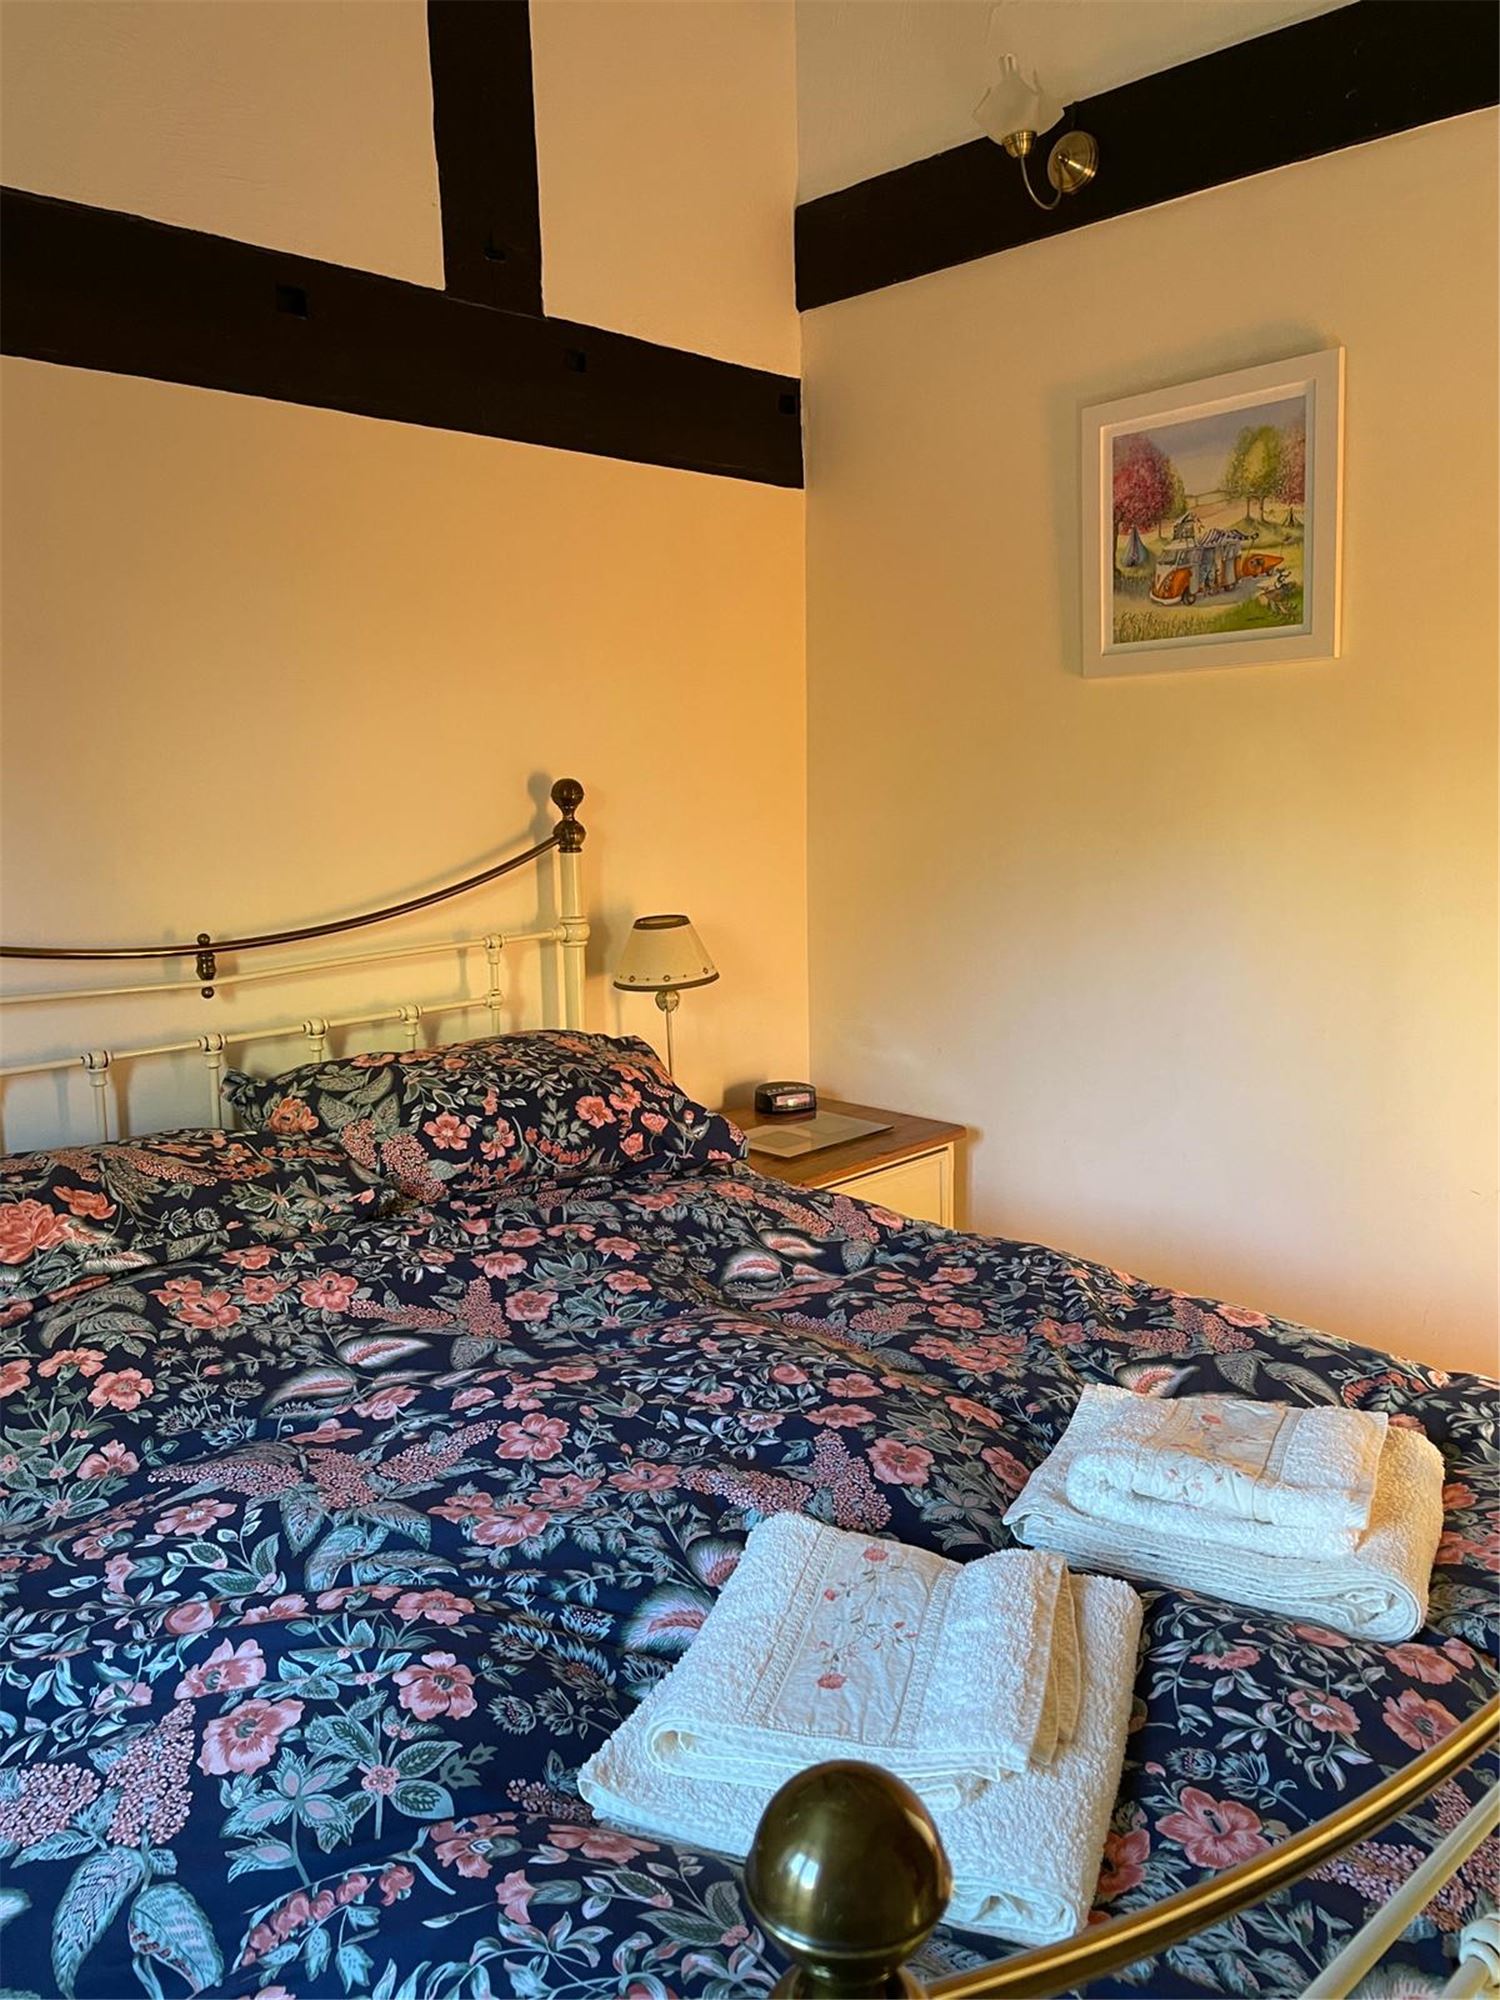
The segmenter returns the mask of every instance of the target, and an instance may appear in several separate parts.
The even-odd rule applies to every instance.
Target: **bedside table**
[[[790,1159],[751,1150],[747,1162],[755,1171],[794,1186],[813,1187],[849,1194],[918,1220],[954,1227],[957,1146],[965,1135],[964,1127],[821,1096],[819,1110],[882,1122],[890,1128]],[[722,1107],[742,1128],[778,1122],[755,1112],[750,1104],[741,1103]]]

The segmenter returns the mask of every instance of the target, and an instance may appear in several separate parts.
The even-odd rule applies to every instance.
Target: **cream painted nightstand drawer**
[[[892,1210],[915,1220],[933,1222],[950,1228],[953,1223],[954,1149],[949,1144],[928,1153],[823,1183],[825,1187]]]
[[[951,1227],[956,1225],[957,1147],[966,1135],[962,1126],[820,1095],[821,1109],[870,1122],[873,1128],[861,1136],[801,1155],[766,1154],[751,1147],[748,1164],[756,1171],[790,1185],[838,1191],[914,1219]],[[724,1107],[744,1129],[762,1123],[748,1107],[731,1103]]]

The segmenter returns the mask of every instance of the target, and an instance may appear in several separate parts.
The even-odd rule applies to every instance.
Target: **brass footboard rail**
[[[795,1963],[775,1990],[781,2000],[876,2000],[885,1995],[920,1996],[924,1990],[902,1966],[940,1920],[952,1885],[947,1860],[929,1814],[906,1785],[874,1766],[846,1762],[820,1765],[793,1778],[773,1799],[760,1823],[744,1876],[748,1901],[761,1924]],[[1275,1847],[1177,1895],[1090,1928],[1072,1938],[942,1978],[926,1990],[934,2000],[990,2000],[991,1995],[1049,1997],[1156,1954],[1260,1901],[1407,1812],[1431,1791],[1500,1740],[1500,1697],[1496,1697],[1395,1775]],[[1494,1797],[1463,1821],[1475,1845],[1494,1819]]]

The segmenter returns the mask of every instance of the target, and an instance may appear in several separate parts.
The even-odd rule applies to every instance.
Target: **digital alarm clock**
[[[771,1081],[757,1086],[754,1093],[754,1109],[758,1114],[772,1116],[813,1115],[817,1109],[817,1096],[814,1087],[807,1083],[788,1081]]]

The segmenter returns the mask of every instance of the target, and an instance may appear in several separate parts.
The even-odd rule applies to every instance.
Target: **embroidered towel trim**
[[[980,1786],[969,1800],[930,1807],[955,1873],[947,1921],[1023,1944],[1051,1943],[1083,1929],[1093,1900],[1104,1842],[1120,1781],[1137,1664],[1143,1607],[1130,1586],[1112,1578],[1073,1577],[1070,1590],[1077,1617],[1080,1696],[1075,1734],[1049,1765]],[[648,1739],[655,1716],[672,1700],[672,1682],[692,1654],[692,1648],[579,1772],[579,1790],[601,1820],[742,1860],[777,1784],[741,1785],[665,1770],[650,1754]],[[718,1608],[706,1619],[694,1649],[708,1632]]]
[[[1390,1644],[1410,1638],[1426,1620],[1432,1566],[1442,1530],[1443,1457],[1421,1431],[1388,1425],[1367,1530],[1353,1550],[1296,1551],[1289,1530],[1259,1529],[1266,1541],[1252,1549],[1222,1539],[1219,1518],[1197,1509],[1136,1500],[1130,1517],[1097,1518],[1081,1512],[1069,1499],[1069,1472],[1079,1453],[1100,1448],[1113,1431],[1140,1434],[1151,1422],[1151,1399],[1115,1388],[1082,1398],[1058,1444],[1032,1475],[1004,1518],[1023,1543],[1059,1552],[1076,1565],[1183,1589],[1336,1629],[1357,1638]]]
[[[1266,1547],[1262,1529],[1289,1529],[1309,1551],[1326,1550],[1332,1541],[1351,1551],[1368,1525],[1389,1420],[1382,1414],[1324,1407],[1302,1408],[1229,1396],[1192,1396],[1164,1401],[1136,1397],[1147,1413],[1076,1456],[1068,1472],[1068,1499],[1079,1511],[1104,1518],[1139,1518],[1124,1512],[1135,1501],[1198,1508],[1214,1515],[1220,1539]],[[1126,1392],[1090,1384],[1083,1398],[1104,1403]],[[1286,1538],[1270,1537],[1271,1552],[1287,1552]]]
[[[1073,1731],[1078,1703],[1076,1640],[1066,1566],[1059,1556],[1013,1550],[961,1564],[903,1544],[836,1530],[801,1515],[783,1514],[760,1523],[694,1643],[671,1675],[671,1691],[655,1708],[648,1738],[650,1754],[663,1769],[747,1785],[773,1783],[819,1760],[860,1754],[898,1773],[928,1801],[961,1798],[976,1785],[1051,1759]]]

